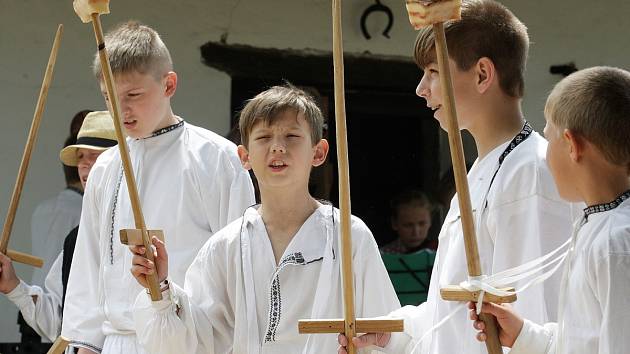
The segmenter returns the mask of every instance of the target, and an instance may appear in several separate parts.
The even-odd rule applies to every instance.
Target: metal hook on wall
[[[389,33],[393,25],[394,20],[392,10],[387,6],[381,4],[380,0],[374,0],[377,2],[367,8],[363,13],[361,17],[360,23],[362,32],[365,38],[369,40],[371,37],[367,30],[366,23],[369,16],[375,12],[384,12],[388,17],[388,23],[386,27],[382,33],[385,38],[390,38]]]

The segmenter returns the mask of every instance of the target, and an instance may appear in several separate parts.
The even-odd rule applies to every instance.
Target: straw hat
[[[70,145],[60,151],[60,158],[63,163],[68,166],[78,166],[77,150],[80,148],[103,151],[117,144],[116,136],[112,117],[108,111],[95,111],[87,114],[77,136],[76,144]]]

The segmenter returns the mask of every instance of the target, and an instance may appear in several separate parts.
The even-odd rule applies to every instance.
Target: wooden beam
[[[404,328],[404,324],[402,319],[371,319],[357,318],[355,324],[355,333],[396,332],[402,332]],[[298,325],[298,330],[300,334],[327,333],[343,333],[345,328],[345,323],[343,319],[318,319],[314,320],[299,320]]]

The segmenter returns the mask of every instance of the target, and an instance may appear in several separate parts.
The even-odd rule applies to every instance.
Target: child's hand
[[[356,348],[363,348],[368,346],[373,345],[383,348],[389,343],[391,337],[391,333],[368,333],[362,335],[358,337],[353,338],[353,343]],[[345,347],[347,346],[348,342],[347,338],[344,334],[339,334],[338,338],[338,342],[340,346],[338,350],[338,354],[347,354]]]
[[[523,326],[523,320],[519,315],[515,313],[509,305],[505,304],[483,303],[481,311],[496,317],[498,323],[499,339],[502,345],[511,348],[520,333]],[[477,316],[475,308],[475,303],[470,302],[468,306],[470,310],[470,319],[474,321],[473,327],[479,331],[476,337],[481,342],[485,341],[487,337],[485,331],[485,325]]]
[[[156,264],[157,264],[158,276],[159,283],[163,281],[168,277],[168,257],[165,244],[153,235],[151,242],[155,248],[154,255],[155,264],[144,257],[145,250],[145,246],[128,246],[134,255],[132,261],[131,273],[143,287],[148,288],[148,283],[146,279],[146,276],[154,273]]]
[[[3,294],[7,294],[14,290],[18,286],[20,282],[19,278],[17,277],[10,258],[4,254],[0,253],[0,290]]]

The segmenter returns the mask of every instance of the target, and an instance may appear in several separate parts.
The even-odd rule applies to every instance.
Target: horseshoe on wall
[[[382,33],[384,37],[390,39],[389,32],[393,25],[394,20],[392,12],[390,8],[382,4],[381,4],[380,0],[374,0],[377,2],[367,8],[363,13],[361,17],[360,23],[362,32],[364,36],[368,40],[372,38],[370,34],[368,33],[366,25],[367,19],[369,16],[375,12],[384,12],[388,17],[388,23],[386,27]]]

